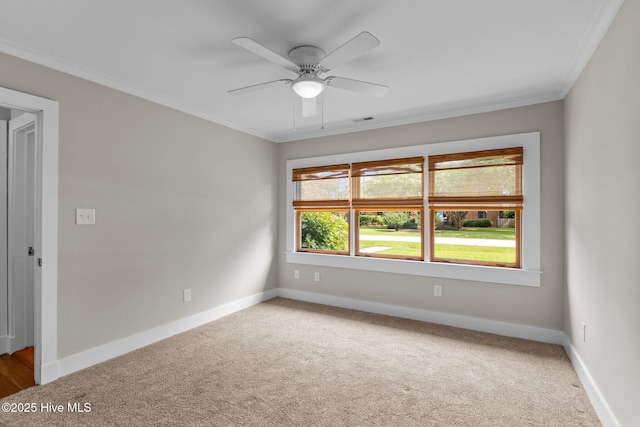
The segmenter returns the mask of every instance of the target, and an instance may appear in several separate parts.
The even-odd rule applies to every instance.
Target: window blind
[[[522,178],[523,151],[522,147],[429,156],[429,207],[440,211],[454,206],[458,210],[476,210],[481,207],[485,209],[520,209],[523,203]]]
[[[351,164],[352,188],[352,207],[361,208],[377,206],[382,207],[421,207],[424,202],[424,181],[423,177],[424,157],[408,158],[356,163]]]
[[[298,208],[308,208],[329,207],[334,208],[345,207],[349,207],[350,193],[349,184],[350,164],[340,164],[338,165],[332,165],[316,167],[294,169],[292,172],[292,179],[294,183],[294,196],[293,205]]]

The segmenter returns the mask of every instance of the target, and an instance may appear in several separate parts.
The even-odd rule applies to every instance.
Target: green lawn
[[[440,237],[472,238],[479,239],[514,240],[515,240],[515,229],[511,228],[464,228],[460,231],[454,230],[437,230],[435,236]],[[367,235],[378,235],[382,236],[386,235],[395,236],[420,236],[419,230],[411,231],[396,231],[392,229],[388,229],[383,226],[360,226],[360,233]]]
[[[420,235],[419,230],[411,231],[396,231],[393,229],[388,229],[384,226],[360,226],[360,234],[373,235],[380,235],[382,239],[382,237],[386,235],[395,236],[410,236],[419,237]]]
[[[377,252],[374,254],[392,255],[420,257],[420,243],[415,242],[392,242],[382,240],[378,241],[360,241],[360,250],[376,246],[383,247],[389,247],[389,249]]]
[[[435,255],[439,258],[482,261],[488,261],[502,263],[515,263],[515,248],[489,247],[483,247],[480,251],[477,247],[461,245],[436,244]],[[374,254],[392,255],[420,257],[420,243],[404,242],[372,241],[360,241],[360,248],[364,249],[376,246],[385,247],[389,247],[389,249],[377,252]]]
[[[460,231],[454,230],[437,230],[435,236],[438,237],[447,237],[466,238],[485,239],[508,240],[515,240],[515,228],[469,228],[464,228]]]
[[[488,261],[502,263],[515,263],[515,248],[489,247],[482,247],[462,245],[436,244],[435,249],[435,257],[440,258],[481,261]],[[361,226],[360,231],[361,235],[378,236],[379,240],[372,241],[360,240],[360,248],[364,249],[377,246],[390,248],[386,250],[375,253],[417,257],[420,257],[420,243],[415,242],[398,242],[385,240],[385,236],[405,236],[420,237],[419,231],[397,231],[380,226]],[[448,237],[482,239],[515,240],[515,229],[481,228],[465,228],[459,231],[453,231],[445,230],[436,232],[435,237]]]
[[[462,245],[436,244],[435,249],[435,256],[439,258],[480,261],[487,261],[501,263],[515,263],[515,248],[491,247],[482,247],[479,251],[478,247]]]

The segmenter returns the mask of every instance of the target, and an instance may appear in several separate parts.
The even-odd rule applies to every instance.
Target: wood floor
[[[11,355],[7,354],[0,355],[0,398],[5,397],[27,388],[34,386],[34,347],[32,346],[15,352]]]

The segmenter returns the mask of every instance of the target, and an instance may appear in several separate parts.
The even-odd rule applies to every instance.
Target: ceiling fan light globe
[[[300,96],[304,98],[313,98],[319,95],[324,89],[324,85],[322,82],[315,80],[301,80],[293,83],[292,87],[295,92]]]

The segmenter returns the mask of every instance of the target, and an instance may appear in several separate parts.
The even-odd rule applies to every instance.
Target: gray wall
[[[7,108],[4,108],[0,107],[0,120],[8,121],[11,120],[11,109]]]
[[[638,425],[640,418],[640,334],[638,330],[640,323],[640,228],[637,223],[640,203],[640,1],[626,0],[612,25],[566,100],[565,109],[566,124],[565,151],[566,185],[566,266],[565,331],[622,426]],[[587,325],[586,342],[582,340],[582,321]]]
[[[0,54],[0,86],[60,101],[59,180],[59,234],[58,357],[62,358],[275,287],[277,278],[275,260],[277,224],[276,145],[265,141],[90,82],[8,56]],[[97,225],[93,226],[75,226],[74,208],[95,208]],[[192,288],[193,302],[181,302],[184,288]]]
[[[541,198],[542,225],[541,248],[542,284],[539,288],[402,275],[374,273],[365,271],[287,264],[284,257],[285,243],[285,191],[280,191],[279,236],[280,247],[279,282],[281,287],[414,308],[430,310],[559,330],[564,326],[562,313],[564,268],[563,235],[564,201],[563,180],[563,104],[562,101],[462,117],[289,143],[279,144],[279,187],[285,189],[285,163],[291,159],[370,150],[537,131],[541,131],[541,163],[542,167]],[[433,284],[443,284],[443,298],[433,296]],[[313,271],[320,271],[322,280],[319,284],[313,281]],[[300,280],[294,280],[293,269],[300,270]]]

